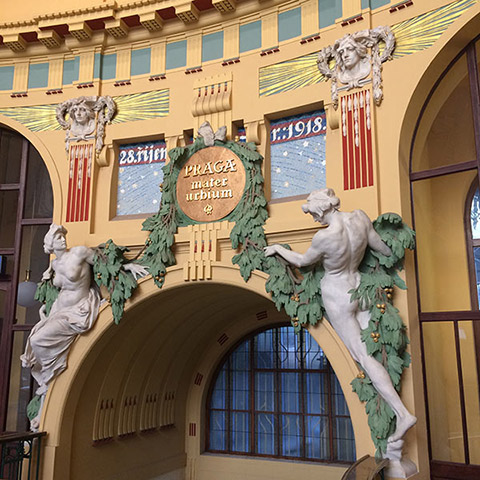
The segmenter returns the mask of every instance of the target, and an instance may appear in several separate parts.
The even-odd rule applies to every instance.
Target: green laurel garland
[[[367,352],[385,367],[396,390],[400,391],[402,371],[410,365],[410,355],[406,350],[409,342],[405,326],[399,315],[399,311],[393,305],[393,286],[406,290],[405,282],[399,277],[398,272],[403,269],[405,250],[415,248],[415,232],[404,224],[400,216],[391,212],[378,217],[373,223],[375,229],[382,239],[392,249],[392,255],[387,257],[368,248],[359,269],[361,273],[361,280],[357,289],[352,292],[352,300],[358,300],[361,305],[370,311],[370,320],[367,328],[362,331],[362,341],[366,343]],[[366,402],[365,406],[372,439],[377,449],[376,455],[379,459],[386,451],[388,437],[394,433],[396,426],[396,418],[394,413],[373,386],[371,380],[365,372],[361,371],[357,377],[350,383],[362,402]]]
[[[124,305],[127,299],[131,297],[137,286],[137,282],[133,274],[123,268],[124,264],[132,262],[123,255],[129,250],[127,247],[117,245],[110,239],[105,243],[100,245],[94,249],[94,255],[93,268],[94,280],[98,287],[105,286],[109,293],[109,302],[112,308],[112,312],[115,324],[119,324],[124,312]]]
[[[109,303],[111,304],[113,316],[115,324],[119,323],[123,315],[125,301],[131,297],[137,286],[137,282],[133,274],[123,268],[124,264],[132,262],[123,255],[129,248],[116,245],[111,239],[105,243],[100,245],[94,249],[93,268],[93,273],[95,282],[98,287],[104,286],[107,290],[109,294]],[[47,280],[43,280],[37,285],[37,289],[35,295],[35,299],[41,302],[45,305],[45,310],[46,316],[48,316],[54,303],[58,296],[60,289],[53,284],[53,277]]]
[[[240,158],[246,169],[246,187],[241,200],[235,209],[226,219],[235,223],[230,236],[232,248],[239,251],[231,260],[237,265],[244,280],[248,281],[255,268],[270,275],[265,286],[278,310],[284,309],[289,316],[295,332],[299,332],[302,326],[315,325],[325,314],[320,288],[320,282],[324,274],[323,267],[319,265],[298,269],[293,268],[279,256],[265,257],[263,248],[267,245],[264,224],[268,217],[267,204],[263,190],[264,180],[261,171],[262,156],[255,150],[255,145],[215,141],[215,145],[228,148]],[[413,249],[415,245],[415,236],[413,231],[403,223],[401,217],[395,214],[384,214],[372,223],[382,239],[392,249],[392,255],[387,257],[368,249],[360,266],[361,280],[358,288],[352,292],[352,300],[358,300],[362,307],[370,310],[369,326],[362,332],[362,339],[366,344],[367,352],[383,364],[390,376],[394,387],[399,391],[401,374],[411,361],[406,348],[409,342],[404,325],[397,310],[392,303],[393,287],[407,288],[398,273],[403,267],[405,249]],[[149,231],[140,263],[147,266],[158,288],[163,286],[168,267],[176,264],[173,251],[174,237],[178,227],[194,223],[183,214],[176,204],[176,184],[179,173],[186,162],[194,153],[205,147],[203,138],[199,137],[189,146],[172,149],[169,153],[171,161],[164,168],[163,194],[159,212],[143,222],[143,230]],[[386,451],[387,439],[395,430],[395,415],[376,391],[367,375],[361,372],[351,383],[360,400],[365,402],[371,434],[379,457]],[[130,295],[134,287],[131,282],[119,282],[118,290],[111,295],[112,300],[120,301],[123,295]],[[116,307],[118,313],[123,312],[123,304]],[[112,289],[111,276],[108,285]]]

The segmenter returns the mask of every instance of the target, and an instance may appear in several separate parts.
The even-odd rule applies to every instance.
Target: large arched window
[[[0,125],[0,331],[1,335],[0,348],[0,430],[15,431],[27,431],[26,408],[34,388],[29,369],[22,368],[19,358],[24,349],[26,340],[33,326],[39,320],[38,311],[40,304],[22,306],[17,303],[17,291],[19,283],[25,282],[28,270],[32,282],[39,282],[49,263],[49,257],[43,252],[43,238],[47,231],[52,220],[53,202],[52,188],[48,172],[40,155],[26,139],[16,132]]]
[[[411,148],[410,172],[414,227],[417,235],[416,261],[420,330],[422,340],[424,377],[427,403],[431,479],[452,478],[480,478],[480,397],[479,393],[480,351],[479,335],[480,321],[477,286],[475,257],[480,258],[478,231],[478,197],[474,193],[480,177],[480,108],[479,45],[474,40],[462,50],[438,79],[423,106],[417,123]]]
[[[339,383],[323,351],[305,329],[297,336],[291,327],[269,328],[246,339],[227,355],[212,383],[207,403],[206,451],[222,453],[265,456],[328,462],[353,462],[355,458],[355,445],[353,431],[348,409]]]

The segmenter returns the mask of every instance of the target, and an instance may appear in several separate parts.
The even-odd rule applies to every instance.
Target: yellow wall
[[[231,225],[224,222],[218,228],[218,256],[213,265],[211,281],[192,281],[183,274],[196,233],[190,228],[181,228],[176,236],[177,267],[170,269],[164,289],[160,294],[150,279],[142,282],[119,327],[112,324],[110,307],[104,306],[94,329],[74,343],[69,360],[69,369],[55,382],[47,398],[42,426],[49,432],[43,465],[45,479],[86,478],[151,478],[171,472],[171,477],[185,470],[188,479],[238,479],[238,471],[250,472],[258,478],[281,478],[300,474],[305,478],[340,478],[343,468],[264,460],[220,457],[202,454],[205,389],[217,363],[232,343],[262,325],[285,319],[275,311],[264,290],[265,276],[257,273],[246,285],[231,264],[232,253],[228,238]],[[362,21],[342,28],[341,19],[321,32],[320,40],[301,45],[298,37],[281,43],[279,53],[260,57],[260,50],[243,53],[238,64],[222,68],[220,60],[206,63],[200,73],[185,75],[185,67],[167,72],[167,79],[151,82],[148,75],[135,77],[129,85],[114,87],[115,80],[93,81],[94,87],[80,90],[75,85],[63,86],[63,93],[54,96],[57,102],[83,94],[120,95],[163,89],[170,89],[170,109],[167,117],[108,125],[105,140],[109,153],[118,144],[157,138],[162,134],[170,147],[182,142],[183,131],[198,126],[199,118],[192,115],[192,104],[199,84],[208,85],[212,77],[228,74],[232,79],[231,109],[223,116],[211,116],[211,122],[244,120],[249,138],[257,141],[259,151],[266,156],[267,192],[268,188],[268,119],[330,106],[330,82],[323,82],[281,94],[259,97],[258,90],[259,68],[320,50],[347,33],[365,28],[395,24],[448,3],[428,0],[391,14],[388,5],[372,12],[364,10]],[[480,24],[478,4],[464,12],[430,48],[388,62],[383,67],[384,101],[374,109],[375,182],[372,187],[343,192],[341,152],[341,129],[327,128],[327,185],[338,191],[344,211],[362,208],[373,218],[386,211],[398,212],[410,223],[409,153],[415,122],[430,89],[451,58],[474,37]],[[312,2],[271,2],[259,9],[257,1],[245,1],[226,17],[215,11],[204,12],[197,23],[186,25],[175,19],[155,35],[136,28],[119,40],[99,31],[83,44],[70,38],[55,51],[36,44],[17,54],[0,48],[0,65],[17,64],[15,86],[25,86],[26,64],[35,61],[52,61],[79,55],[82,80],[92,80],[92,56],[94,52],[112,53],[149,45],[158,53],[153,63],[160,71],[164,63],[164,43],[189,37],[188,67],[198,66],[198,41],[202,34],[258,19],[265,20],[262,48],[272,47],[268,40],[275,38],[273,15],[301,4],[305,14]],[[466,252],[450,247],[462,244],[459,214],[472,176],[467,172],[456,179],[454,202],[447,202],[441,178],[413,191],[425,213],[416,213],[419,236],[439,240],[419,244],[421,301],[433,309],[469,309],[468,285],[460,278],[466,268]],[[395,305],[400,309],[411,339],[412,367],[405,372],[401,397],[420,422],[406,436],[405,454],[418,465],[417,479],[429,478],[426,428],[413,255],[408,255],[405,275],[410,290],[395,293]],[[115,219],[117,161],[111,154],[105,167],[95,163],[92,220],[68,225],[70,244],[96,245],[110,238],[135,250],[143,245],[146,235],[141,229],[142,219]],[[374,452],[363,406],[348,386],[357,371],[355,365],[327,323],[310,331],[326,352],[344,390],[355,431],[357,456]],[[0,121],[26,136],[42,155],[52,179],[55,206],[54,222],[65,222],[68,169],[62,131],[32,132],[18,122],[0,114]],[[271,202],[266,230],[270,242],[290,243],[294,249],[304,252],[317,228],[311,218],[300,213],[301,200]],[[175,392],[174,427],[162,428],[160,414],[156,432],[141,432],[143,410],[147,395],[157,392],[162,403],[169,392]],[[38,15],[48,10],[43,4],[24,2],[0,14],[0,22],[32,18],[29,25],[10,27],[0,24],[1,35],[10,28],[17,32],[40,28]],[[48,104],[54,98],[46,95],[48,88],[28,90],[28,97],[12,98],[9,92],[0,92],[0,108]],[[100,404],[113,399],[113,440],[92,443],[99,431]],[[133,433],[125,436],[124,406],[135,396],[138,407],[131,413]],[[453,399],[446,398],[449,431],[459,427]],[[61,18],[71,26],[87,14],[71,12]],[[202,390],[192,385],[192,379],[200,367],[204,376]],[[305,22],[302,37],[318,32],[314,22]],[[344,2],[344,12],[356,13],[361,2]],[[215,340],[225,330],[230,340],[220,348]],[[123,56],[116,80],[127,71],[128,59]],[[125,16],[126,2],[119,2],[114,17]],[[255,312],[267,310],[269,319],[258,323]],[[226,51],[235,53],[234,36],[226,42]],[[196,438],[188,436],[191,422],[198,424]],[[134,14],[140,7],[129,7],[128,14]],[[99,12],[114,8],[107,2]],[[439,214],[433,217],[427,213],[427,207]],[[446,274],[456,270],[459,278]],[[473,355],[469,346],[463,355]],[[426,381],[433,381],[429,369]],[[328,115],[338,116],[330,107]],[[61,7],[68,11],[69,1]]]

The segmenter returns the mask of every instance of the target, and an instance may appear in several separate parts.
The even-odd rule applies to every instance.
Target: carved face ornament
[[[339,41],[335,48],[338,56],[339,66],[338,78],[341,83],[348,84],[357,84],[359,80],[366,78],[371,73],[371,57],[366,52],[366,48],[361,44],[349,36]]]

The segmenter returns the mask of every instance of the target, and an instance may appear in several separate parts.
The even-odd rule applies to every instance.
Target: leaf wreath
[[[122,267],[126,264],[131,262],[123,255],[129,248],[116,245],[111,239],[95,248],[93,268],[94,279],[99,288],[103,286],[107,288],[110,297],[109,301],[111,305],[114,321],[118,325],[123,315],[125,301],[131,297],[137,286],[137,282],[133,274]]]

